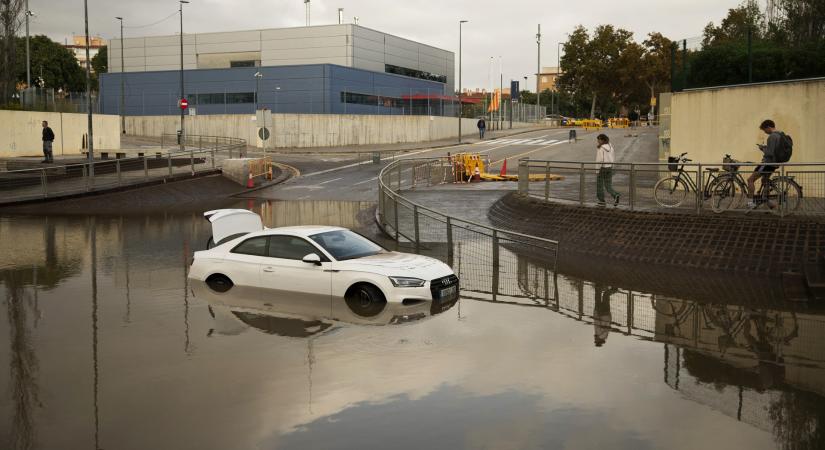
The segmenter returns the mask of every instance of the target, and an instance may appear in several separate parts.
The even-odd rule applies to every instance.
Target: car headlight
[[[389,278],[392,283],[395,287],[421,287],[425,285],[425,280],[409,277],[396,277],[390,276]]]

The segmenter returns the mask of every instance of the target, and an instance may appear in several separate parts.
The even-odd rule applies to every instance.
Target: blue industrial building
[[[183,70],[185,97],[196,114],[254,114],[256,102],[259,109],[268,108],[274,113],[331,114],[389,114],[454,115],[456,105],[455,96],[447,95],[445,83],[389,73],[384,73],[330,64]],[[179,115],[180,71],[167,70],[100,74],[101,112],[105,114],[146,115]],[[124,75],[125,97],[121,108],[121,79]]]

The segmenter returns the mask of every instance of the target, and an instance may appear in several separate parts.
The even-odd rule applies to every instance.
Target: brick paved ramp
[[[779,274],[787,270],[801,271],[803,264],[814,259],[817,251],[825,246],[825,221],[806,218],[782,218],[766,215],[738,217],[711,214],[695,216],[621,210],[609,208],[594,208],[562,205],[533,200],[513,193],[496,202],[487,214],[495,226],[560,241],[562,259],[566,256],[595,256],[638,263],[761,274]]]

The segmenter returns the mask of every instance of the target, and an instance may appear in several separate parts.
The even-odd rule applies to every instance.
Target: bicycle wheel
[[[657,204],[666,208],[672,208],[680,206],[684,201],[687,196],[689,188],[684,181],[677,176],[660,179],[654,187],[654,198]]]
[[[727,210],[731,210],[737,208],[741,202],[744,194],[732,177],[720,177],[709,186],[710,197],[710,201],[713,212],[720,213]]]
[[[802,197],[802,191],[800,186],[793,180],[786,178],[778,178],[770,182],[768,194],[768,205],[772,213],[779,215],[790,215],[798,209],[801,203]]]

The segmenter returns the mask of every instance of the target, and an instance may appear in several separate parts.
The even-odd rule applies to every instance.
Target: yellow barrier
[[[249,174],[254,178],[261,176],[271,177],[272,161],[271,157],[265,157],[263,158],[259,158],[249,161]]]
[[[597,130],[602,128],[603,124],[602,120],[596,119],[588,119],[582,121],[582,126],[583,126],[585,130],[589,131],[590,130]]]
[[[630,124],[630,123],[629,119],[625,118],[611,118],[609,119],[608,120],[608,127],[611,128],[629,128]]]

